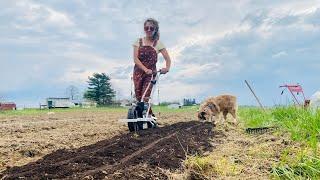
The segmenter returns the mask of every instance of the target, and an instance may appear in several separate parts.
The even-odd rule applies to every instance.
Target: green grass
[[[240,107],[238,113],[240,120],[245,127],[246,128],[264,127],[269,126],[274,126],[276,123],[272,115],[270,110],[268,108],[265,112],[260,109],[256,107]]]
[[[153,111],[158,112],[163,112],[161,113],[170,112],[178,112],[176,113],[183,112],[192,112],[196,113],[199,108],[199,106],[182,106],[182,107],[177,109],[169,108],[166,106],[153,106]]]
[[[127,110],[127,108],[119,107],[99,107],[85,108],[81,108],[75,107],[77,108],[66,108],[58,109],[60,108],[54,109],[43,109],[41,110],[37,108],[29,108],[21,110],[9,111],[0,111],[0,116],[17,116],[32,115],[36,115],[45,114],[49,112],[84,112],[88,111],[93,112],[103,111],[116,112],[126,112]]]
[[[274,178],[281,179],[319,179],[320,177],[320,161],[319,157],[316,157],[312,155],[308,155],[303,152],[297,155],[298,156],[291,157],[288,155],[290,151],[285,151],[282,155],[281,160],[277,165],[272,168],[272,174]]]
[[[45,109],[41,110],[37,108],[29,108],[21,110],[9,111],[0,111],[0,116],[13,116],[36,115],[45,114],[49,112],[77,112],[79,111],[84,112],[88,111],[93,112],[103,111],[114,112],[122,112],[126,113],[128,109],[127,107],[120,107],[109,106],[105,107],[100,107],[82,108],[76,107],[76,108],[56,109]],[[198,106],[185,106],[181,108],[177,109],[168,108],[167,106],[153,106],[153,111],[156,112],[163,112],[161,113],[169,112],[178,112],[176,113],[183,112],[188,112],[192,111],[196,112],[198,108]]]
[[[283,150],[280,162],[275,164],[272,169],[273,177],[277,179],[320,179],[320,155],[318,147],[319,146],[320,120],[320,111],[315,112],[291,106],[289,107],[276,107],[266,110],[265,112],[257,108],[239,108],[239,114],[240,118],[245,128],[250,127],[254,127],[277,126],[281,132],[289,133],[292,140],[300,142],[303,144],[298,151],[294,150]]]
[[[267,109],[265,112],[257,108],[240,108],[239,115],[241,120],[246,128],[251,127],[257,127],[276,126],[280,128],[280,130],[285,131],[290,133],[292,139],[296,141],[300,141],[307,142],[312,148],[317,149],[318,140],[319,136],[320,128],[320,111],[313,113],[312,111],[294,107],[274,107],[276,108]]]
[[[209,174],[213,172],[215,172],[214,166],[215,166],[213,162],[209,156],[205,157],[199,156],[200,155],[195,155],[193,156],[187,156],[185,161],[184,162],[185,167],[188,169],[192,169],[197,172],[201,174]]]

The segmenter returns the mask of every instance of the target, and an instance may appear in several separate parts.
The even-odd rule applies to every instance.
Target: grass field
[[[320,158],[319,143],[320,121],[320,111],[316,112],[294,107],[276,107],[268,109],[265,112],[258,108],[241,107],[238,113],[240,119],[240,123],[238,129],[240,133],[227,133],[231,137],[229,141],[230,145],[226,145],[220,153],[214,152],[207,156],[202,157],[198,156],[190,156],[186,161],[186,166],[207,177],[223,178],[240,177],[242,173],[247,168],[242,165],[261,168],[261,163],[268,166],[265,172],[269,174],[268,178],[283,179],[320,179]],[[241,133],[245,128],[257,128],[260,127],[273,127],[272,131],[262,134],[258,133],[252,135]],[[230,150],[238,148],[232,141],[240,137],[247,143],[251,143],[250,145],[242,147],[244,149],[238,150]],[[251,168],[244,179],[252,177],[252,172],[260,174]],[[231,159],[237,156],[236,161]],[[219,174],[219,176],[214,176],[214,174]],[[258,177],[264,178],[262,175]],[[261,141],[258,139],[264,139]],[[224,152],[229,151],[229,153]]]
[[[102,107],[82,108],[76,108],[56,109],[43,109],[41,110],[37,108],[27,108],[22,110],[10,111],[0,111],[0,116],[4,117],[5,116],[17,116],[22,115],[20,116],[29,115],[39,115],[46,114],[49,112],[65,113],[70,112],[119,112],[124,113],[126,112],[128,108],[122,107],[115,107],[112,106],[108,107]],[[164,112],[162,113],[169,112],[177,112],[175,113],[183,112],[187,112],[191,111],[195,113],[198,108],[198,106],[189,106],[178,109],[170,108],[165,107],[167,106],[154,106],[153,109],[157,112]]]
[[[300,147],[289,147],[281,154],[280,161],[273,166],[272,172],[275,177],[279,177],[289,179],[305,178],[318,179],[320,178],[319,134],[320,130],[320,111],[314,111],[293,107],[276,107],[263,112],[258,109],[252,108],[242,109],[240,112],[240,116],[245,127],[251,127],[274,126],[279,128],[278,132],[279,136],[284,133],[288,133],[291,139],[292,140],[300,143]]]
[[[212,151],[196,155],[188,152],[182,169],[174,171],[167,171],[168,176],[178,180],[193,177],[212,179],[267,179],[271,178],[280,179],[318,179],[320,174],[319,134],[320,128],[320,113],[293,107],[276,107],[268,109],[264,112],[257,108],[251,107],[240,107],[238,113],[240,123],[236,126],[231,124],[219,125],[213,130],[222,136],[215,136]],[[125,124],[119,124],[117,120],[126,117],[127,108],[105,107],[101,108],[79,109],[81,108],[44,110],[32,109],[0,112],[0,172],[12,166],[20,166],[37,160],[59,149],[73,149],[92,144],[114,136],[127,133],[127,128]],[[162,126],[167,126],[179,122],[186,122],[197,119],[196,114],[197,106],[185,107],[178,109],[170,109],[166,107],[155,106],[154,110]],[[245,128],[274,127],[276,128],[263,133],[247,134]]]

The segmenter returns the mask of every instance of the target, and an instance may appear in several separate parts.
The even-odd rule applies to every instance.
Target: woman
[[[167,51],[165,47],[160,40],[159,26],[157,21],[149,17],[144,23],[145,37],[139,39],[133,44],[134,48],[134,61],[135,65],[134,67],[133,78],[136,98],[138,102],[141,101],[142,96],[148,85],[152,77],[152,73],[157,70],[156,65],[158,57],[158,53],[161,53],[164,58],[166,62],[166,67],[161,69],[161,74],[165,74],[170,71],[171,60]],[[144,102],[148,102],[151,92],[152,86],[150,86],[143,100]],[[152,112],[149,113],[152,114]]]

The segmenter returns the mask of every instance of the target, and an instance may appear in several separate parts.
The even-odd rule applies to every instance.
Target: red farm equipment
[[[296,105],[302,106],[303,105],[304,107],[308,107],[310,103],[310,101],[308,98],[307,100],[303,91],[303,89],[301,85],[297,84],[291,85],[285,84],[278,87],[280,88],[284,88],[281,93],[281,95],[283,94],[286,89],[291,93],[295,106]],[[301,92],[303,98],[303,102],[300,101],[298,97]]]

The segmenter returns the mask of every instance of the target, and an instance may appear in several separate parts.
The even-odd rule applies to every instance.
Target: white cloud
[[[195,64],[189,64],[185,65],[182,67],[180,69],[175,75],[177,77],[181,77],[178,79],[181,79],[182,76],[185,79],[197,79],[204,75],[205,74],[218,74],[222,68],[221,65],[221,64],[214,62],[210,63],[204,64],[203,65]]]
[[[284,56],[287,56],[288,55],[286,51],[282,51],[277,53],[273,55],[272,54],[272,58],[280,58]]]
[[[19,2],[15,6],[19,9],[23,19],[32,24],[28,24],[30,25],[35,24],[44,24],[49,26],[53,26],[62,28],[74,26],[74,22],[71,19],[66,13],[60,12],[49,7],[45,5],[33,2],[34,1],[18,1]]]
[[[181,82],[173,82],[169,84],[163,83],[161,82],[161,78],[159,83],[160,95],[160,101],[181,101],[181,99],[186,98],[193,98],[200,94],[201,94],[205,91],[210,91],[211,87],[212,89],[212,84],[189,84]]]
[[[198,32],[198,33],[193,34],[189,34],[181,40],[178,40],[177,45],[171,48],[169,48],[170,50],[170,56],[175,60],[174,63],[178,63],[182,61],[181,57],[186,49],[192,47],[197,47],[206,48],[204,47],[210,44],[214,44],[214,42],[219,40],[223,38],[227,35],[235,33],[242,32],[249,30],[249,26],[247,25],[242,25],[234,28],[235,29],[227,30],[223,31],[219,33],[215,33],[211,35],[205,35]]]
[[[84,39],[88,39],[89,37],[89,35],[87,33],[83,32],[76,32],[75,35],[76,37]]]
[[[48,23],[61,26],[62,27],[69,27],[74,25],[73,21],[64,13],[56,11],[47,7],[44,8],[49,12],[49,14],[47,18]]]
[[[85,82],[88,78],[88,76],[90,76],[94,73],[100,73],[105,72],[108,74],[112,74],[117,68],[121,68],[127,65],[119,62],[119,60],[113,59],[109,59],[106,57],[83,50],[78,49],[80,50],[76,50],[73,52],[68,52],[61,54],[63,55],[60,56],[70,62],[66,62],[63,64],[67,65],[65,68],[65,72],[60,77],[55,80],[58,82]],[[77,71],[77,69],[81,69],[81,71]]]
[[[0,74],[13,78],[9,80],[0,80],[6,87],[0,87],[0,92],[8,92],[15,90],[36,92],[38,87],[49,87],[53,83],[58,87],[73,83],[86,85],[87,78],[94,72],[105,72],[111,76],[112,82],[120,97],[128,97],[130,93],[130,78],[133,66],[132,57],[132,42],[143,33],[142,24],[147,14],[160,21],[161,40],[166,45],[173,62],[171,72],[163,77],[160,82],[161,100],[176,100],[186,97],[202,97],[223,91],[239,92],[240,96],[246,96],[242,91],[243,79],[255,80],[262,83],[257,83],[257,89],[263,89],[264,96],[269,97],[266,85],[280,81],[295,80],[308,81],[315,75],[319,57],[319,38],[320,26],[319,20],[320,5],[319,1],[218,1],[202,0],[196,3],[192,1],[159,1],[149,4],[143,1],[138,1],[134,3],[113,0],[100,2],[92,1],[62,1],[58,3],[49,1],[28,1],[0,2],[4,9],[1,13],[0,22],[0,53],[1,59]],[[296,76],[291,72],[304,71],[303,76]],[[47,88],[49,94],[57,92],[59,88],[55,89]],[[276,61],[269,58],[284,59],[284,61]],[[140,7],[145,7],[146,11],[142,11]],[[249,101],[242,97],[244,103]],[[312,88],[311,82],[308,88]]]

